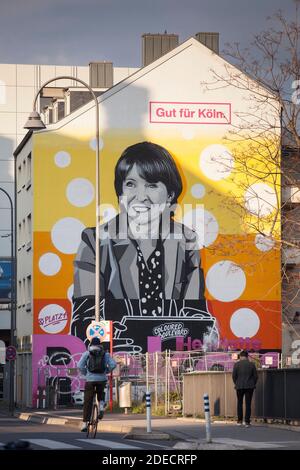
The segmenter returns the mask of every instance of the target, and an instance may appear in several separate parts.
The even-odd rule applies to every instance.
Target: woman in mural
[[[114,321],[114,349],[135,352],[145,348],[145,338],[162,331],[158,323],[163,325],[162,318],[169,321],[161,336],[165,339],[187,334],[183,319],[190,318],[197,321],[192,327],[201,330],[201,335],[215,341],[219,338],[214,319],[208,311],[204,293],[204,280],[196,234],[186,226],[174,221],[173,217],[178,198],[182,191],[182,182],[180,174],[170,153],[163,147],[150,142],[141,142],[128,147],[122,154],[115,167],[115,190],[119,200],[120,212],[116,217],[100,227],[100,273],[101,315],[105,319]],[[83,231],[81,243],[75,261],[73,311],[71,334],[86,340],[86,327],[94,319],[95,285],[95,228],[88,228]],[[176,324],[174,318],[183,320]],[[153,319],[150,323],[140,321]]]

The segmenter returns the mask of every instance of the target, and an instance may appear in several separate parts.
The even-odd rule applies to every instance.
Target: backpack
[[[105,355],[105,350],[103,349],[97,348],[93,348],[89,350],[89,355],[87,363],[87,368],[89,372],[97,374],[101,374],[106,372]]]

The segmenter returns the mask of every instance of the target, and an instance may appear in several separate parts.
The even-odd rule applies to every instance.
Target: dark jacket
[[[126,220],[122,213],[108,223],[100,227],[100,288],[101,296],[105,298],[122,299],[139,299],[139,282],[137,264],[137,249],[133,242],[127,235],[123,237],[127,229]],[[163,276],[164,282],[164,299],[204,299],[204,280],[196,234],[191,229],[176,222],[172,221],[172,226],[163,228],[162,239],[164,254]],[[82,233],[82,239],[74,264],[75,268],[74,277],[74,300],[95,296],[95,228],[87,228]],[[109,235],[110,230],[118,232],[113,237]]]
[[[235,363],[232,374],[232,378],[234,383],[237,390],[242,389],[253,389],[256,387],[257,379],[258,379],[257,372],[255,364],[247,359],[243,359]]]

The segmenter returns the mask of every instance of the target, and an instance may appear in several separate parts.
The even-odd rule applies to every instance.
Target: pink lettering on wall
[[[177,102],[168,102],[150,101],[149,116],[150,123],[182,124],[231,124],[231,103],[209,103]]]

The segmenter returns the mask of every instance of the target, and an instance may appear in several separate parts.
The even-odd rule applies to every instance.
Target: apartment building
[[[33,107],[33,101],[37,92],[46,81],[61,76],[71,76],[82,80],[91,85],[97,95],[129,76],[138,69],[123,67],[114,67],[112,63],[106,62],[93,62],[86,66],[68,65],[70,66],[53,65],[0,64],[0,188],[8,192],[14,202],[14,160],[13,153],[26,134],[24,126]],[[55,122],[90,100],[89,92],[79,83],[74,80],[57,80],[41,92],[38,101],[38,108],[42,113],[46,123]],[[22,218],[18,222],[16,229],[19,242],[18,250],[30,250],[31,216],[26,210],[31,184],[31,161],[30,152],[18,166],[18,194],[22,191],[22,197],[19,207],[22,213]],[[7,196],[2,192],[0,196],[0,263],[10,264],[11,248],[11,210]],[[8,345],[10,336],[10,313],[8,299],[3,299],[0,303],[0,339]],[[18,286],[22,303],[29,312],[30,306],[31,278],[27,273]],[[0,275],[0,291],[9,280]]]

